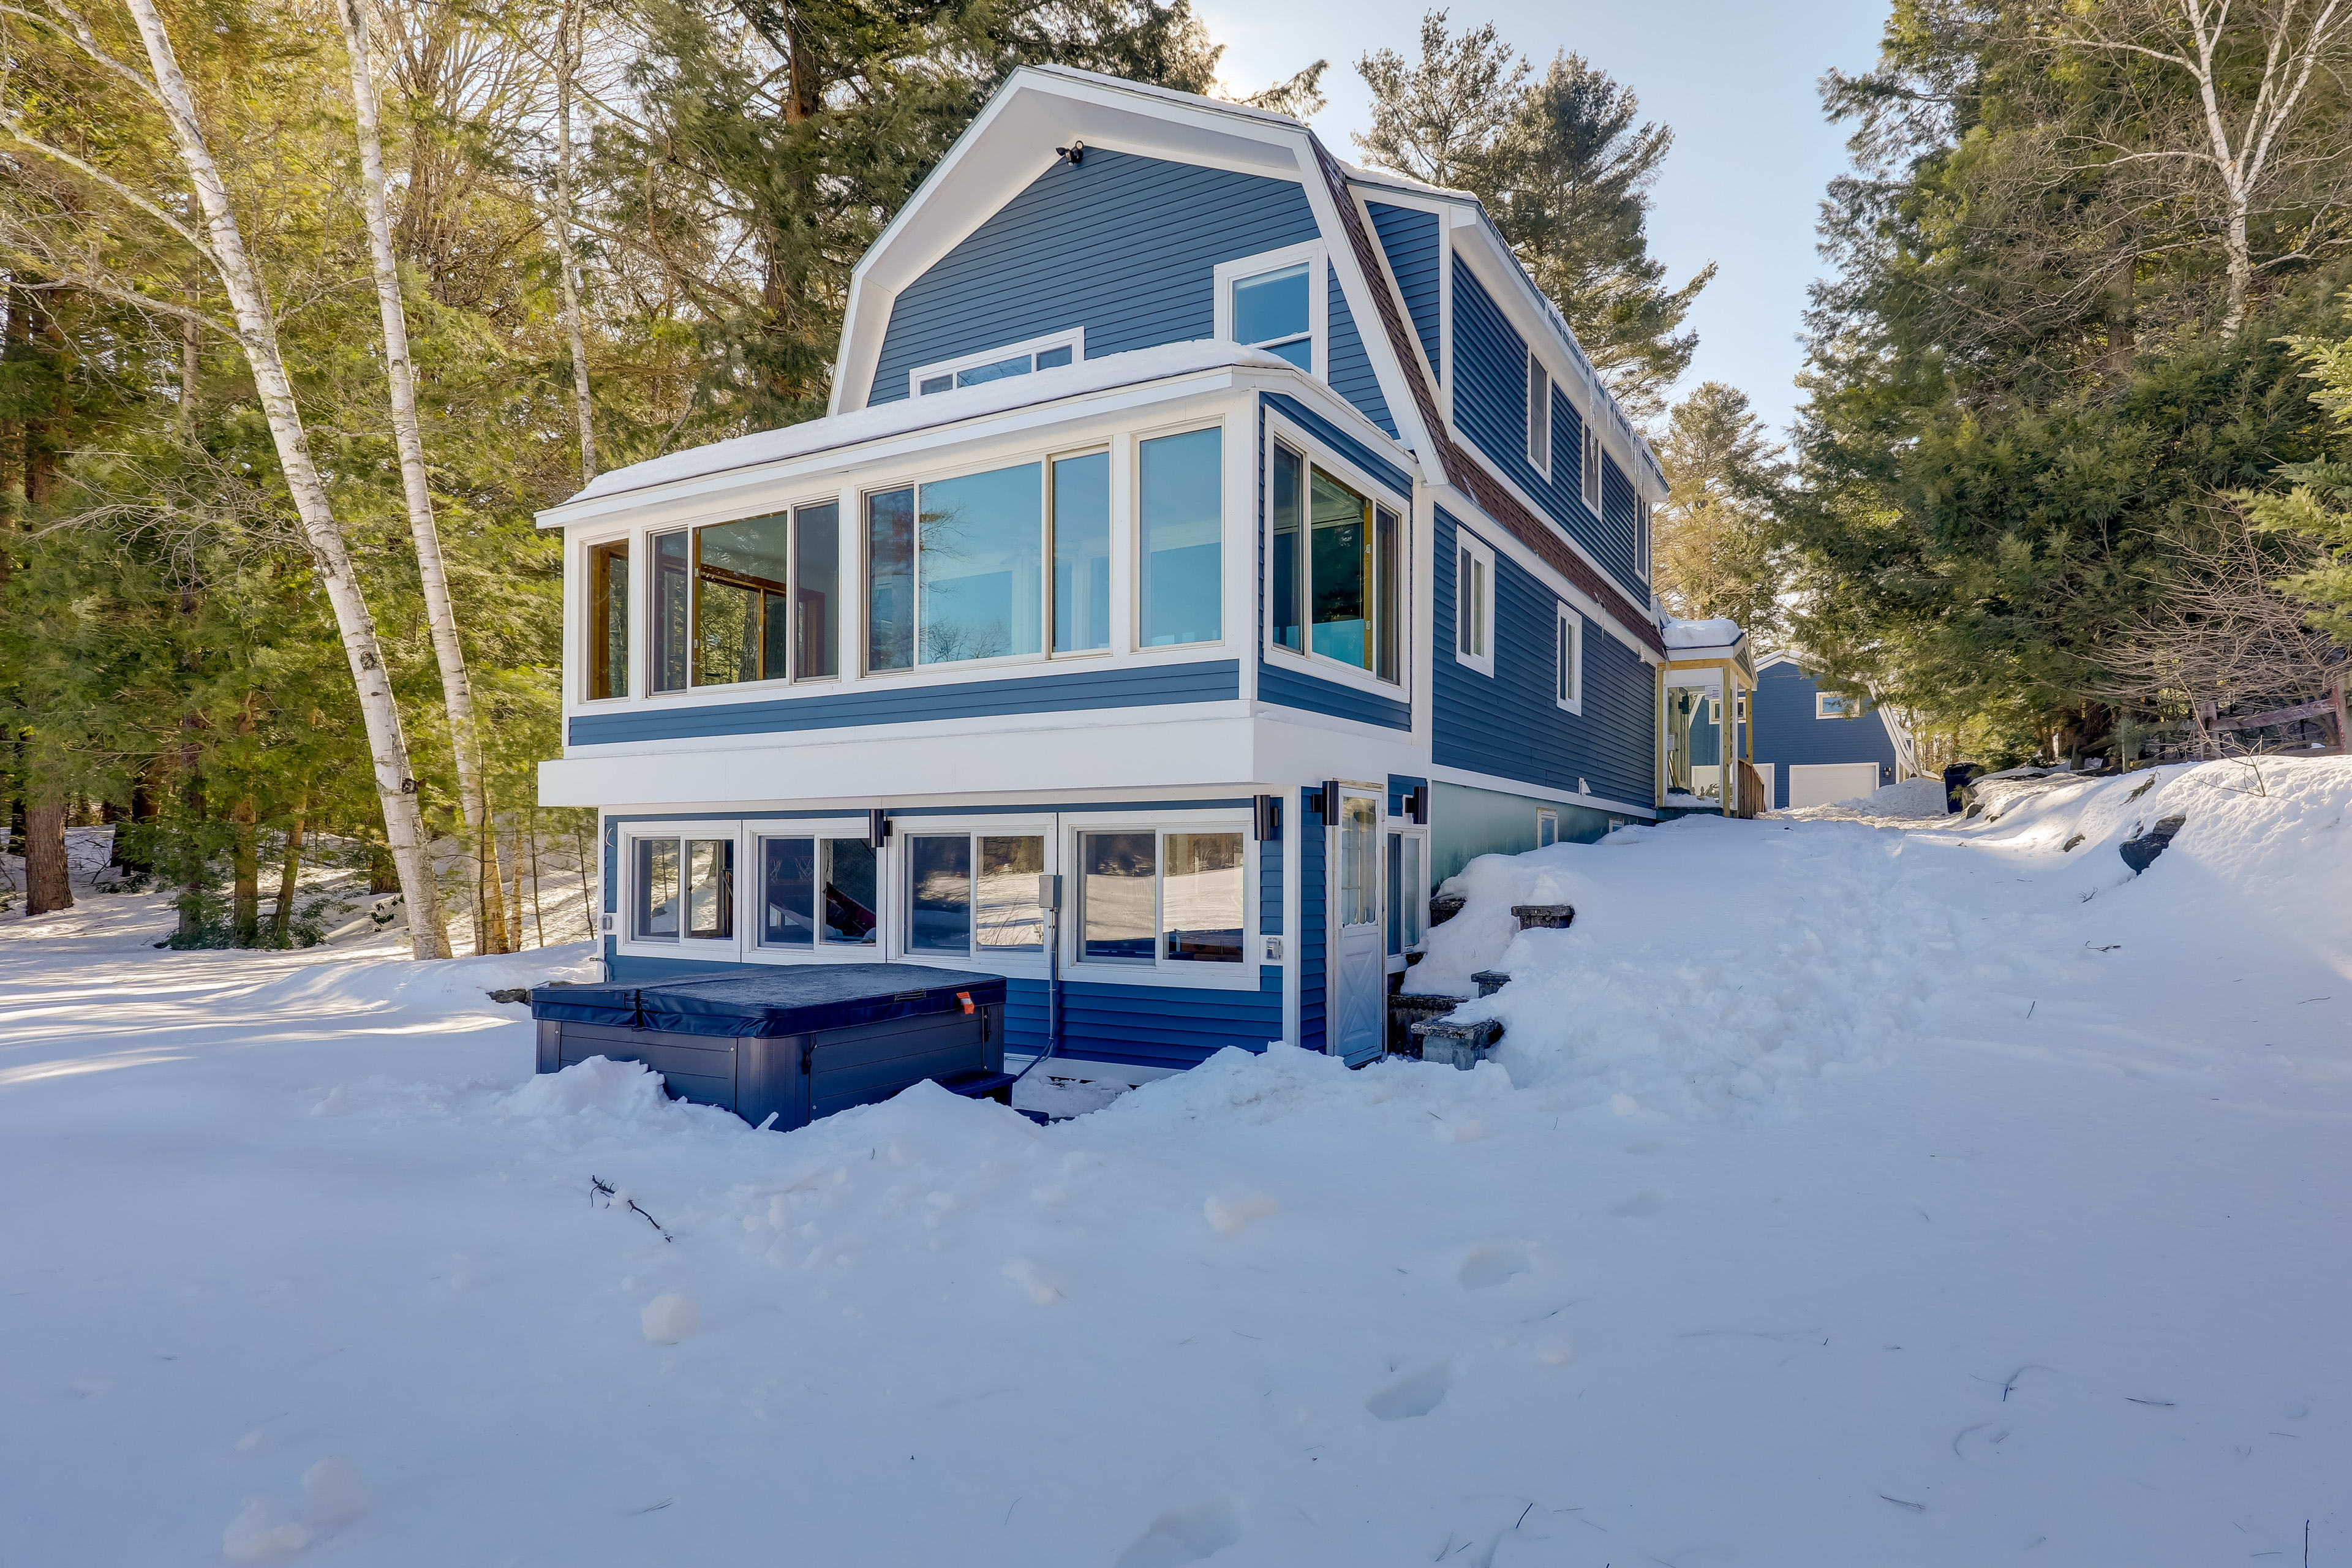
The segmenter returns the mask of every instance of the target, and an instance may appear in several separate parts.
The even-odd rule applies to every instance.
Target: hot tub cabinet
[[[752,1123],[788,1130],[855,1105],[881,1101],[928,1078],[963,1093],[1002,1093],[1004,980],[1000,976],[893,963],[777,968],[705,979],[542,987],[533,994],[540,1072],[553,1072],[594,1057],[641,1062],[659,1073],[673,1097],[726,1109]]]

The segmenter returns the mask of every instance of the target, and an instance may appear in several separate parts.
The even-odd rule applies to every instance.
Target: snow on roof
[[[910,397],[671,453],[601,474],[562,505],[592,500],[709,474],[768,464],[1023,407],[1217,368],[1242,367],[1297,372],[1289,363],[1265,352],[1219,340],[1194,340],[1080,361],[1072,364],[923,396]]]
[[[1728,646],[1738,641],[1744,634],[1738,623],[1727,618],[1716,618],[1704,620],[1685,620],[1668,617],[1664,620],[1662,628],[1664,638],[1669,648],[1688,648]]]
[[[1475,194],[1463,189],[1441,186],[1392,170],[1358,165],[1335,156],[1333,160],[1352,182],[1383,185],[1404,191],[1483,205]]]

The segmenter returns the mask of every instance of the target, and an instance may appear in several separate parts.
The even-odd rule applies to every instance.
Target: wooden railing
[[[1753,764],[1743,759],[1738,762],[1738,786],[1737,805],[1732,815],[1739,819],[1753,819],[1761,812],[1769,808],[1761,777]]]

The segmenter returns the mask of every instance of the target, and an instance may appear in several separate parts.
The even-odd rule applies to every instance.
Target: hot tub
[[[710,977],[628,984],[550,984],[532,991],[539,1072],[553,1072],[595,1056],[642,1062],[660,1074],[671,1096],[730,1110],[753,1124],[789,1130],[855,1105],[879,1101],[929,1078],[960,1093],[1002,1097],[1004,980],[1000,976],[900,963],[780,965]]]

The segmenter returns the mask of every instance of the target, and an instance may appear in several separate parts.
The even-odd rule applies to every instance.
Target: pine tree
[[[1653,576],[1662,602],[1671,613],[1691,620],[1724,616],[1738,622],[1759,646],[1777,643],[1785,632],[1788,570],[1772,506],[1784,477],[1778,452],[1745,395],[1722,383],[1704,383],[1673,410],[1659,454],[1669,482],[1668,499],[1656,513]]]

